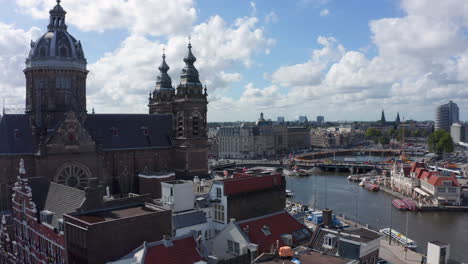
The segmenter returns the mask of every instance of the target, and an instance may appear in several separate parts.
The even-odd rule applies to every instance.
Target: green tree
[[[385,134],[381,136],[377,139],[379,139],[379,143],[383,145],[388,145],[390,142],[390,138],[386,135]]]
[[[429,151],[439,154],[439,155],[445,153],[453,152],[453,141],[449,133],[443,130],[438,130],[429,135],[428,139],[428,143]]]
[[[377,143],[379,138],[380,136],[381,138],[382,132],[380,130],[373,128],[368,128],[365,134],[365,137],[374,141],[374,143]]]

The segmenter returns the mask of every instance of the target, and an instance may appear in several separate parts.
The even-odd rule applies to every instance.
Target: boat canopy
[[[420,188],[416,187],[417,188],[414,188],[415,191],[420,194],[424,196],[431,196],[426,192],[424,191]]]

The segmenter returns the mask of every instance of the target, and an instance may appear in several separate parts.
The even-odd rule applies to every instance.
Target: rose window
[[[91,173],[89,169],[85,165],[78,163],[67,163],[61,167],[58,171],[55,178],[55,182],[61,184],[68,185],[68,186],[82,189],[86,187],[88,183],[88,179],[91,178]]]

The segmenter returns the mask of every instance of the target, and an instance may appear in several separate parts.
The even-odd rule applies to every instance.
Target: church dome
[[[86,69],[86,61],[80,41],[77,41],[73,36],[68,33],[66,24],[65,23],[65,15],[66,13],[60,4],[60,0],[58,0],[56,5],[50,12],[50,22],[48,26],[48,31],[36,41],[31,41],[31,48],[26,63],[28,67],[58,67]]]

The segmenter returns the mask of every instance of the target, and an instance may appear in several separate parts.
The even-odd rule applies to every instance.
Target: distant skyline
[[[452,100],[460,106],[460,120],[468,120],[468,1],[464,0],[345,0],[300,0],[282,1],[260,0],[255,1],[185,0],[63,0],[61,4],[67,12],[68,31],[82,42],[89,69],[87,96],[88,113],[94,108],[97,113],[148,113],[148,92],[154,88],[163,49],[165,47],[173,85],[178,83],[186,51],[187,39],[190,34],[202,82],[207,85],[209,97],[208,121],[255,121],[262,111],[268,119],[276,120],[276,116],[284,116],[286,120],[294,120],[303,114],[313,121],[320,114],[327,120],[379,121],[382,108],[388,121],[393,121],[398,113],[407,120],[434,120],[436,107]],[[7,105],[23,105],[25,93],[24,64],[31,42],[46,32],[49,11],[55,4],[56,0],[0,0],[0,71],[0,103],[5,99]]]

